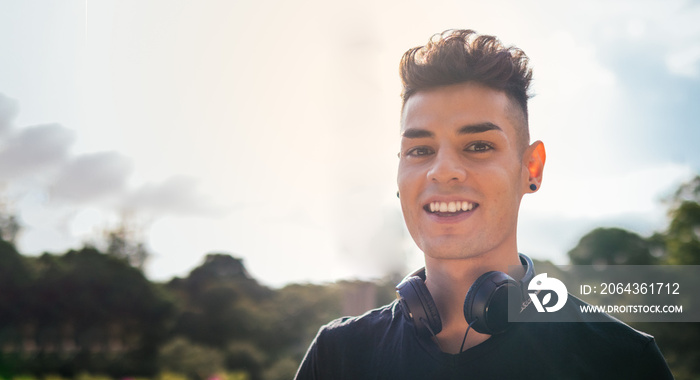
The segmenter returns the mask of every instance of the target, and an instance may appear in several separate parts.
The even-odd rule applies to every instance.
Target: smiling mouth
[[[480,205],[478,203],[474,203],[463,201],[437,202],[431,202],[427,204],[423,207],[426,212],[440,216],[453,216],[472,211]]]

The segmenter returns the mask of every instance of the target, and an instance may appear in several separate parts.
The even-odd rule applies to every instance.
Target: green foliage
[[[700,264],[700,175],[682,185],[669,200],[669,225],[665,231],[658,232],[647,238],[643,238],[633,233],[620,229],[606,229],[600,228],[590,232],[582,238],[576,247],[568,253],[572,264],[649,264],[694,265]],[[697,380],[700,373],[700,323],[632,323],[633,327],[654,335],[659,346],[677,380]]]
[[[22,228],[16,216],[16,215],[7,212],[5,205],[4,205],[0,199],[0,239],[8,242],[14,244]]]
[[[262,379],[262,373],[268,360],[266,353],[251,343],[249,342],[232,342],[227,348],[225,352],[225,365],[228,370],[238,370],[239,373],[245,373],[249,380],[257,380]]]
[[[264,380],[286,380],[294,378],[297,368],[299,363],[291,358],[283,358],[273,364],[269,369],[265,371]]]
[[[157,375],[156,380],[189,380],[187,376],[178,373],[167,371],[162,371]]]
[[[700,175],[696,175],[694,178],[680,186],[673,195],[670,200],[671,202],[671,209],[676,208],[678,203],[687,202],[693,202],[697,203],[700,202]]]
[[[275,300],[271,305],[270,312],[275,319],[273,325],[278,327],[275,335],[271,336],[268,344],[276,344],[289,347],[291,355],[300,360],[309,344],[321,325],[341,316],[341,291],[337,286],[305,284],[291,284],[279,290],[275,296]]]
[[[31,375],[23,374],[19,375],[18,375],[11,378],[11,380],[38,380],[37,378]]]
[[[43,377],[43,380],[71,380],[56,374],[48,374]]]
[[[700,265],[700,203],[688,201],[684,201],[670,212],[672,219],[665,237],[667,254],[669,263],[679,265]]]
[[[270,289],[260,285],[248,275],[240,260],[227,255],[211,254],[206,257],[204,265],[194,269],[186,279],[174,279],[166,285],[167,289],[177,295],[180,300],[180,311],[172,334],[183,336],[193,342],[225,350],[229,342],[255,339],[268,330],[269,324],[265,323],[264,305],[271,300],[273,293]]]
[[[654,264],[657,260],[651,253],[649,243],[637,234],[618,228],[597,228],[581,238],[577,246],[568,253],[571,263],[577,265],[643,265]]]
[[[134,231],[128,227],[126,222],[122,220],[122,224],[114,229],[105,232],[107,243],[106,254],[125,260],[135,267],[141,269],[145,263],[149,256],[144,243],[136,239]]]
[[[13,317],[11,312],[1,314],[8,316],[0,331],[1,343],[8,352],[0,357],[0,368],[12,366],[12,373],[27,372],[39,374],[53,373],[58,376],[73,377],[80,372],[105,373],[115,376],[155,374],[156,368],[154,364],[158,346],[166,337],[172,305],[153,284],[148,281],[141,272],[122,260],[103,254],[92,248],[86,248],[78,251],[70,251],[61,256],[45,254],[37,258],[25,258],[3,267],[12,269],[14,275],[3,276],[4,280],[13,282],[5,289],[21,289],[22,293],[5,292],[9,297],[9,307],[2,305],[4,310],[18,310],[21,318]],[[9,258],[6,243],[0,241],[0,258]]]
[[[696,265],[700,264],[700,176],[697,176],[690,181],[682,185],[675,193],[670,202],[670,208],[669,212],[670,222],[669,226],[666,232],[662,235],[669,264],[684,265]]]
[[[30,273],[29,268],[24,258],[18,253],[13,245],[0,239],[0,311],[0,327],[6,327],[16,325],[25,318],[30,306],[28,300],[24,297],[30,285]]]
[[[75,376],[74,380],[114,380],[110,377],[105,375],[96,374],[98,375],[87,373],[89,372],[80,372]]]
[[[648,240],[664,252],[664,264],[681,265],[700,265],[700,175],[679,187],[669,203],[669,225],[665,232],[655,234]],[[699,380],[700,368],[700,323],[651,323],[641,327],[654,335],[672,370],[677,380]]]
[[[227,372],[223,374],[218,376],[218,380],[249,380],[251,379],[247,372],[241,371],[235,371],[233,372]]]
[[[294,284],[275,290],[262,286],[248,274],[241,260],[224,254],[211,254],[185,278],[176,278],[166,284],[155,284],[148,281],[140,270],[131,266],[127,259],[90,248],[69,251],[62,255],[44,254],[38,257],[22,257],[11,244],[0,241],[0,283],[4,290],[0,295],[4,312],[0,314],[0,346],[13,352],[0,355],[0,378],[9,379],[21,372],[39,379],[49,376],[57,379],[104,380],[138,376],[163,380],[197,380],[211,378],[226,380],[258,380],[292,378],[309,344],[321,325],[341,316],[348,304],[348,294],[362,298],[365,290],[376,301],[367,303],[367,309],[393,301],[395,281],[389,280],[378,284],[359,281],[345,281],[327,285]]]
[[[201,345],[192,343],[183,338],[175,338],[164,345],[160,350],[158,360],[161,369],[169,373],[178,373],[183,374],[189,379],[200,380],[204,380],[224,370],[224,358],[221,352],[215,349]]]
[[[87,248],[79,251],[70,251],[63,256],[57,257],[45,254],[39,258],[41,268],[35,290],[39,294],[40,302],[49,301],[54,305],[49,314],[36,316],[40,323],[68,323],[89,326],[116,324],[126,331],[139,327],[146,321],[157,319],[167,312],[168,305],[158,299],[152,285],[140,271],[128,265],[125,261],[101,253],[93,249]],[[93,306],[100,304],[99,308]]]

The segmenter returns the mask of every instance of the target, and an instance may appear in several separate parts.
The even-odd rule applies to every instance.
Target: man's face
[[[398,172],[398,184],[403,214],[410,233],[421,250],[429,257],[451,259],[474,257],[497,250],[517,251],[516,242],[517,215],[522,195],[528,191],[529,181],[528,161],[522,157],[529,155],[530,148],[524,149],[517,132],[523,122],[521,111],[504,93],[478,84],[466,83],[417,92],[407,100],[402,114],[400,162]]]

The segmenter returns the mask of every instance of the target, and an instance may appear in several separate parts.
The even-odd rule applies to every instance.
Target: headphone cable
[[[461,345],[459,353],[461,354],[463,351],[464,346],[466,341],[467,335],[473,323],[474,323],[479,320],[478,319],[477,317],[475,320],[470,323],[469,322],[468,328],[467,328]]]

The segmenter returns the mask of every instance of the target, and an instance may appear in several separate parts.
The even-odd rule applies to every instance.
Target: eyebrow
[[[458,131],[458,135],[472,134],[481,133],[493,130],[502,131],[502,128],[490,122],[481,123],[468,125],[461,127]],[[434,137],[433,132],[423,129],[414,128],[410,128],[405,130],[401,135],[405,138],[425,138]]]

